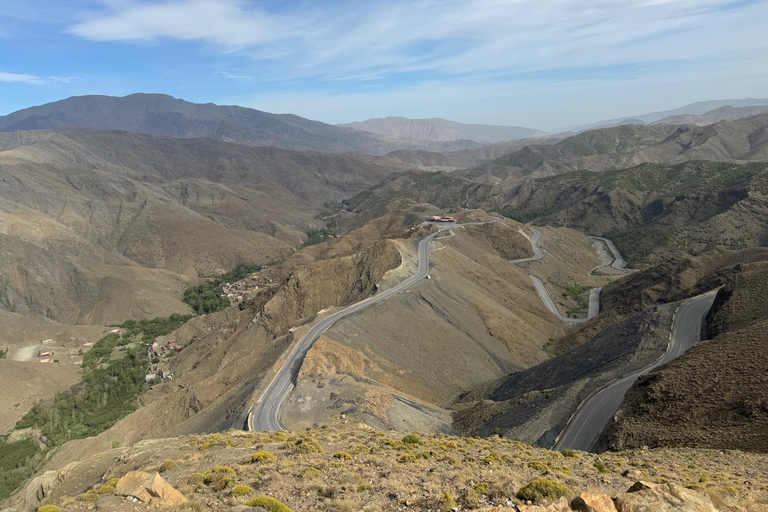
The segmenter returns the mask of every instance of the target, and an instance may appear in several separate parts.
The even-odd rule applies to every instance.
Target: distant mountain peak
[[[290,114],[275,114],[244,107],[193,103],[164,94],[148,93],[137,93],[122,97],[92,95],[75,97],[21,110],[0,118],[0,131],[55,129],[67,127],[86,128],[94,130],[120,130],[149,135],[182,138],[209,138],[231,141],[253,146],[271,146],[293,150],[312,150],[330,153],[354,152],[375,155],[382,155],[395,150],[404,149],[456,150],[477,148],[482,145],[471,141],[428,144],[417,140],[384,138],[375,134],[331,125]]]
[[[549,134],[540,130],[515,126],[490,125],[461,123],[440,118],[414,119],[398,116],[369,119],[365,121],[343,124],[338,126],[389,137],[401,137],[426,141],[447,141],[470,140],[485,143],[498,143],[525,138],[542,137]]]

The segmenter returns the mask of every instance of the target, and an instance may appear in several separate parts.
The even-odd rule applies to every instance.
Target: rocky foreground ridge
[[[185,510],[352,511],[362,510],[423,511],[471,510],[537,512],[627,512],[679,510],[709,512],[720,510],[768,511],[768,456],[732,451],[665,449],[598,454],[540,449],[504,438],[476,438],[379,432],[361,424],[298,431],[253,433],[234,431],[217,434],[144,441],[127,448],[115,448],[40,475],[6,503],[3,512],[39,511],[44,512],[102,510],[114,511]]]

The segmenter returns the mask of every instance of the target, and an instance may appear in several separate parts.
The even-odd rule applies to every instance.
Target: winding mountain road
[[[542,281],[536,276],[530,275],[529,277],[533,282],[539,296],[544,303],[546,307],[562,321],[571,324],[577,324],[584,323],[595,317],[599,313],[601,288],[594,288],[590,290],[588,309],[588,313],[586,318],[578,319],[567,317],[561,314]]]
[[[595,288],[591,289],[589,298],[587,318],[577,319],[567,317],[561,314],[541,279],[533,275],[529,275],[539,296],[547,308],[562,321],[571,324],[578,324],[585,323],[599,314],[601,288]],[[534,252],[534,256],[520,259],[510,260],[511,263],[519,263],[533,261],[543,258],[544,254],[542,250],[537,246],[542,234],[540,230],[532,228],[533,236],[529,236],[522,228],[517,231],[528,239]],[[613,255],[612,267],[619,270],[626,270],[626,262],[611,240],[600,237],[591,237],[594,239],[602,241]]]
[[[272,381],[263,392],[258,402],[250,409],[247,420],[247,430],[252,431],[277,431],[282,429],[279,419],[280,407],[292,390],[304,359],[308,351],[319,337],[341,319],[347,316],[360,311],[412,287],[421,281],[428,275],[430,263],[429,257],[431,249],[430,244],[439,233],[461,226],[476,225],[499,222],[501,218],[495,218],[490,221],[459,224],[447,226],[421,240],[418,245],[418,270],[416,274],[397,285],[337,312],[319,322],[310,329],[294,348],[288,357],[284,365],[280,368]]]
[[[598,390],[585,400],[570,419],[566,427],[557,439],[553,449],[558,450],[567,448],[588,451],[592,450],[605,429],[622,403],[625,394],[638,378],[678,357],[700,340],[700,334],[704,318],[714,302],[715,292],[709,293],[690,299],[681,306],[675,316],[670,340],[666,352],[653,364],[617,380]]]
[[[530,242],[534,255],[531,257],[510,260],[511,263],[521,263],[525,262],[534,261],[543,258],[544,254],[542,250],[538,247],[538,243],[542,235],[541,231],[535,228],[531,228],[533,235],[532,237],[527,234],[521,227],[518,232],[523,236]]]

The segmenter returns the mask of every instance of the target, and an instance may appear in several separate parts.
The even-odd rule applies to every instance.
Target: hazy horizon
[[[531,0],[372,1],[362,4],[341,0],[331,0],[320,3],[234,0],[73,0],[64,4],[51,0],[34,0],[7,6],[0,15],[0,110],[4,113],[85,93],[121,96],[136,92],[158,92],[200,103],[235,104],[270,112],[289,113],[334,124],[391,116],[418,118],[438,117],[468,123],[524,126],[548,130],[676,108],[699,101],[768,96],[768,69],[764,66],[768,40],[762,21],[768,18],[768,2],[761,0],[631,0],[599,3],[586,8],[574,0],[535,2]]]

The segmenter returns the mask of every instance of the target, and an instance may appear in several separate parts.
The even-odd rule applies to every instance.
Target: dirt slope
[[[51,398],[58,392],[68,388],[78,382],[81,378],[79,366],[72,365],[69,356],[63,355],[60,364],[42,364],[36,361],[26,362],[0,359],[0,387],[3,391],[0,395],[0,435],[6,434],[12,430],[16,422],[31,409],[35,402]]]
[[[484,183],[512,186],[530,178],[546,177],[583,169],[588,169],[594,172],[631,167],[644,163],[656,163],[671,164],[700,160],[724,162],[764,162],[768,153],[768,140],[765,135],[768,124],[768,113],[732,121],[723,121],[705,126],[679,126],[670,125],[648,126],[627,124],[619,126],[587,131],[565,139],[553,145],[531,145],[487,163],[459,172],[463,176]]]
[[[765,261],[738,266],[734,275],[719,292],[707,323],[709,341],[700,342],[679,359],[639,380],[630,390],[607,435],[609,445],[616,449],[640,446],[691,446],[768,452],[768,364],[762,355],[765,351],[768,327],[765,291],[768,280],[768,265]]]
[[[281,259],[303,244],[305,230],[323,225],[313,217],[322,202],[353,194],[381,180],[392,170],[355,156],[292,152],[273,148],[257,148],[211,140],[166,139],[120,132],[95,132],[71,128],[61,133],[41,131],[0,134],[0,236],[3,244],[0,303],[6,310],[73,323],[117,323],[129,318],[188,311],[179,301],[180,293],[200,275],[209,275],[233,268],[239,262],[267,263]]]
[[[47,475],[54,480],[43,503],[58,504],[66,512],[92,510],[95,503],[73,499],[88,490],[98,489],[111,478],[118,478],[133,470],[162,470],[162,476],[192,502],[182,508],[217,511],[229,510],[257,495],[270,495],[294,510],[436,510],[448,506],[446,492],[461,510],[473,510],[493,504],[521,503],[514,494],[528,482],[541,477],[564,484],[569,492],[622,494],[637,480],[668,482],[694,489],[721,510],[763,511],[768,493],[763,484],[768,477],[767,456],[731,451],[661,449],[598,455],[577,452],[573,458],[499,437],[482,439],[423,434],[415,437],[419,442],[409,445],[402,442],[402,434],[381,432],[351,424],[343,427],[314,429],[309,431],[253,434],[233,431],[209,436],[194,436],[146,441],[131,447],[104,451],[87,460],[75,462],[64,471]],[[218,478],[207,485],[197,476],[216,469],[238,483],[250,486],[253,492],[239,498],[232,494],[234,484],[217,487]],[[104,488],[97,507],[111,510],[145,512],[153,508],[116,499]],[[9,502],[13,512],[38,506],[34,487]],[[268,452],[276,459],[253,463],[250,458],[257,452]],[[301,445],[320,446],[323,452],[301,453]],[[406,453],[414,457],[413,462],[398,462]]]
[[[338,421],[341,415],[382,428],[448,431],[454,427],[445,409],[459,396],[515,372],[537,365],[549,357],[542,347],[563,328],[563,324],[546,309],[536,293],[527,271],[506,261],[530,255],[530,244],[518,231],[520,224],[508,220],[502,223],[453,229],[455,235],[438,239],[432,258],[431,280],[383,303],[339,322],[310,351],[295,392],[283,409],[283,421],[297,428]],[[576,232],[553,229],[551,251],[568,246],[559,240],[569,240],[572,252],[579,241],[581,253],[593,255],[569,268],[553,260],[546,269],[553,275],[574,273],[580,265],[580,274],[586,281],[588,271],[599,262],[588,238]],[[411,261],[416,255],[405,250],[404,263]]]

